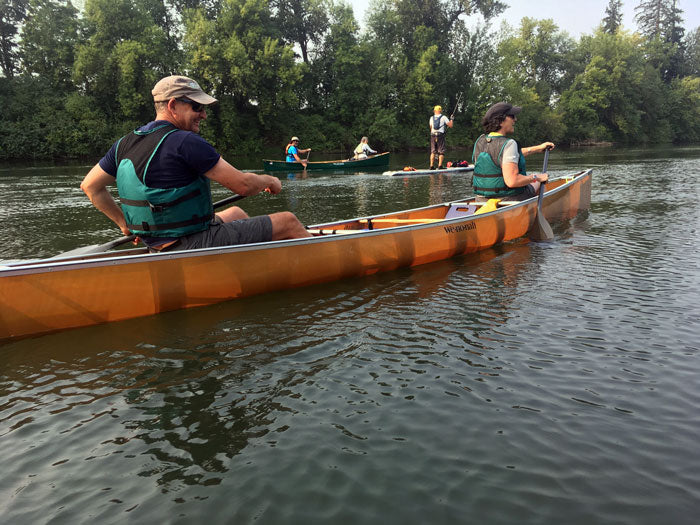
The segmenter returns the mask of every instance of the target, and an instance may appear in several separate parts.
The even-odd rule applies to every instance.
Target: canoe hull
[[[304,239],[250,245],[156,254],[59,259],[9,265],[0,270],[0,340],[39,334],[77,327],[144,316],[177,309],[206,305],[237,298],[353,277],[359,277],[403,267],[419,265],[481,250],[525,235],[536,217],[536,198],[523,203],[502,208],[494,212],[446,220],[430,218],[446,210],[441,205],[374,217],[375,229],[342,235],[325,235]],[[542,210],[550,222],[574,217],[579,211],[590,207],[591,170],[545,194]],[[317,229],[345,229],[366,219],[311,226]],[[402,227],[378,227],[384,221],[409,221],[423,218],[428,222]]]
[[[386,152],[363,159],[355,160],[340,160],[309,162],[307,164],[306,170],[347,170],[361,168],[376,168],[388,166],[390,158],[390,152]],[[283,171],[287,172],[304,170],[304,166],[300,163],[263,159],[262,164],[263,171]]]

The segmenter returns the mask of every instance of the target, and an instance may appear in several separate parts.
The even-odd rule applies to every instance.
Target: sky
[[[502,21],[507,21],[511,26],[518,27],[521,19],[526,16],[538,19],[552,18],[559,28],[573,37],[578,37],[582,34],[592,34],[605,15],[605,9],[610,0],[502,0],[510,6],[493,24],[493,28],[498,28]],[[684,25],[686,33],[700,26],[700,0],[678,0],[678,6],[683,11]],[[623,0],[623,27],[628,30],[636,30],[636,25],[634,21],[635,9],[639,4],[641,0]],[[347,0],[352,6],[357,20],[364,26],[365,18],[370,6],[370,0]]]

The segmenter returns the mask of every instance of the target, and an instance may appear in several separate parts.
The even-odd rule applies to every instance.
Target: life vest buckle
[[[152,202],[148,202],[149,207],[151,211],[155,213],[159,213],[163,211],[164,210],[164,206],[151,203]]]

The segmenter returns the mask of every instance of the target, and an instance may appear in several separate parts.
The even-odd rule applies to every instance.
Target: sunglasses
[[[185,103],[189,104],[194,112],[200,112],[206,109],[206,106],[200,103],[191,100],[186,98],[178,98],[175,100]]]

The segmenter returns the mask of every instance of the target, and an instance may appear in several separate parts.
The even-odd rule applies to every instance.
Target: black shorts
[[[528,183],[528,185],[524,187],[524,191],[521,193],[516,195],[505,197],[504,200],[522,201],[528,199],[537,195],[532,185]]]
[[[446,150],[445,145],[445,133],[440,133],[435,135],[431,135],[431,155],[436,153],[440,155],[444,154]]]
[[[174,244],[167,247],[167,251],[195,249],[265,242],[272,241],[272,224],[269,216],[264,215],[250,218],[242,219],[227,223],[223,223],[218,217],[213,220],[211,226],[206,230],[181,237]]]

